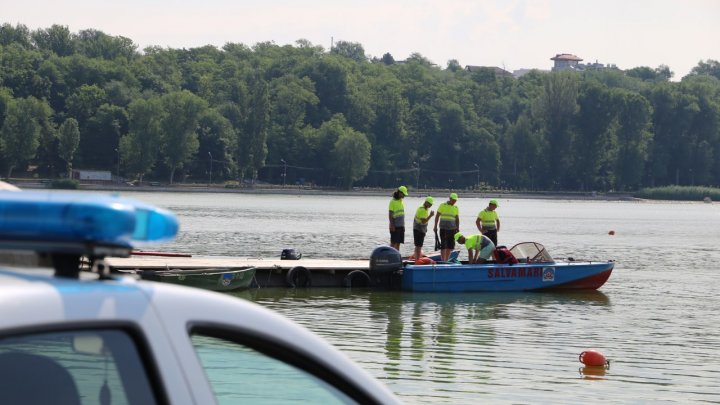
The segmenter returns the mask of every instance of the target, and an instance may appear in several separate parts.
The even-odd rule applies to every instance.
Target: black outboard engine
[[[281,253],[281,260],[297,260],[301,259],[302,255],[302,254],[297,252],[293,249],[283,249]]]
[[[391,273],[401,269],[402,267],[402,259],[400,253],[395,249],[389,246],[379,246],[372,251],[369,268],[371,274],[378,274]]]

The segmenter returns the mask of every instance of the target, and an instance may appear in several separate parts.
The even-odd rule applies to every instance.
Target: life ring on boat
[[[353,270],[345,276],[343,282],[344,286],[348,288],[357,287],[370,287],[370,278],[369,274],[362,270]]]
[[[291,268],[286,275],[286,281],[287,285],[291,288],[295,288],[302,287],[300,288],[310,287],[312,283],[310,271],[306,268],[301,266],[297,266]]]

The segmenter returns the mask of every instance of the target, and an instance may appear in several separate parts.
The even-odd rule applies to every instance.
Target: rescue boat
[[[466,262],[454,262],[427,264],[419,264],[401,260],[399,254],[395,255],[390,247],[379,247],[373,253],[370,263],[370,272],[379,275],[394,275],[400,277],[400,285],[403,290],[423,292],[489,292],[512,291],[565,290],[595,290],[601,287],[609,278],[614,267],[614,261],[589,261],[570,258],[563,260],[554,260],[542,244],[535,242],[522,242],[505,252],[507,257],[501,262],[496,259],[482,264],[470,264]]]

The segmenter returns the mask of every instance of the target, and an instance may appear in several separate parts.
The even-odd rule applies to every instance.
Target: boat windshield
[[[543,262],[554,262],[553,258],[550,255],[542,244],[535,242],[523,242],[517,244],[510,249],[510,251],[519,261],[531,263],[536,262],[540,263]]]

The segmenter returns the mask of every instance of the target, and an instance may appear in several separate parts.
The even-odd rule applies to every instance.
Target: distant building
[[[575,55],[565,53],[561,54],[558,54],[554,57],[549,59],[554,61],[554,66],[552,67],[552,71],[578,70],[579,63],[583,60]]]
[[[585,64],[579,63],[584,60],[575,55],[564,53],[562,54],[558,54],[554,57],[549,59],[554,61],[554,66],[552,67],[552,71],[564,71],[568,70],[579,71],[590,70],[613,69],[617,69],[616,65],[612,64],[605,65],[598,62]]]
[[[91,182],[96,183],[113,182],[113,177],[111,171],[93,170],[88,170],[72,169],[72,178],[76,180]]]

